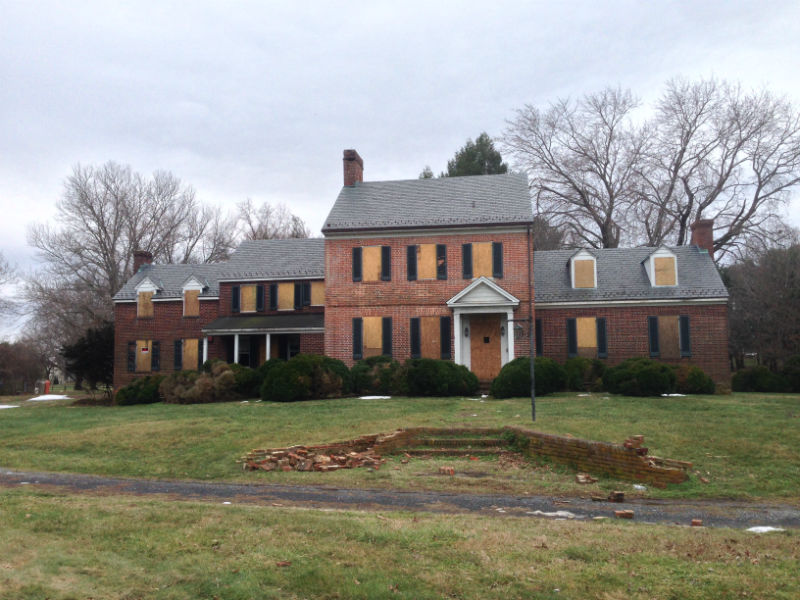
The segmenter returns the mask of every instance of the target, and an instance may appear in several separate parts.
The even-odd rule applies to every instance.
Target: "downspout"
[[[535,383],[535,324],[534,313],[533,270],[532,231],[530,222],[527,226],[528,282],[529,304],[529,345],[530,367],[531,393],[531,408],[532,420],[536,422]]]

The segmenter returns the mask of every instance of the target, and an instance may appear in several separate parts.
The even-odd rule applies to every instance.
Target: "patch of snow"
[[[248,400],[245,400],[240,402],[242,404],[249,403],[249,401]]]
[[[70,397],[65,395],[47,394],[48,395],[43,395],[31,398],[27,401],[45,401],[60,400],[71,399]]]
[[[1,406],[0,404],[0,409],[4,409],[20,407],[17,405],[8,405],[2,404]]]
[[[488,398],[488,395],[484,394],[480,396],[482,397],[480,398]]]
[[[232,503],[229,501],[223,501],[222,504],[225,505],[229,505]]]
[[[660,396],[665,397],[685,397],[685,394],[675,393],[671,393],[673,394],[663,394]]]
[[[782,528],[778,528],[769,526],[753,526],[755,527],[748,528],[747,531],[757,533],[762,533],[777,532],[786,531]]]
[[[579,517],[573,513],[568,511],[543,512],[544,511],[537,510],[535,511],[527,511],[526,514],[538,516],[551,517],[564,519],[584,518],[581,516]]]
[[[391,399],[391,396],[361,396],[363,397],[359,397],[359,399],[364,400],[376,400]]]
[[[580,393],[582,394],[577,394],[578,397],[589,397],[592,395],[588,393]]]
[[[635,489],[639,491],[643,491],[647,490],[647,487],[644,485],[639,484],[635,484],[633,485],[634,489]]]

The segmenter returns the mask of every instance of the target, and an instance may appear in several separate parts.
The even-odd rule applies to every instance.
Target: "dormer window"
[[[184,283],[182,290],[183,292],[183,317],[195,317],[199,316],[199,297],[205,287],[203,283],[193,276]]]
[[[651,285],[655,287],[678,286],[677,265],[677,256],[666,247],[661,247],[654,252],[644,261],[645,269],[650,280]]]
[[[570,265],[571,283],[573,288],[597,288],[597,278],[596,259],[592,254],[585,250],[581,250],[570,258]]]
[[[153,307],[153,296],[159,289],[148,276],[136,286],[137,298],[137,317],[144,318],[149,318],[154,316]]]

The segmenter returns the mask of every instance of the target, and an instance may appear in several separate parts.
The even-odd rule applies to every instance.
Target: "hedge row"
[[[732,387],[733,391],[754,392],[783,392],[800,393],[800,355],[795,355],[788,359],[779,372],[774,372],[763,366],[757,366],[740,370],[735,373],[732,380]]]

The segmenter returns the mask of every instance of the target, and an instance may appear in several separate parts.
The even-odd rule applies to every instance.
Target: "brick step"
[[[427,438],[417,439],[413,441],[413,445],[420,446],[434,446],[438,447],[442,446],[466,448],[467,447],[501,446],[505,444],[503,440],[495,438],[490,438]]]
[[[505,448],[496,447],[494,448],[466,449],[462,448],[451,448],[405,449],[401,452],[411,456],[464,456],[495,455],[506,451]]]

